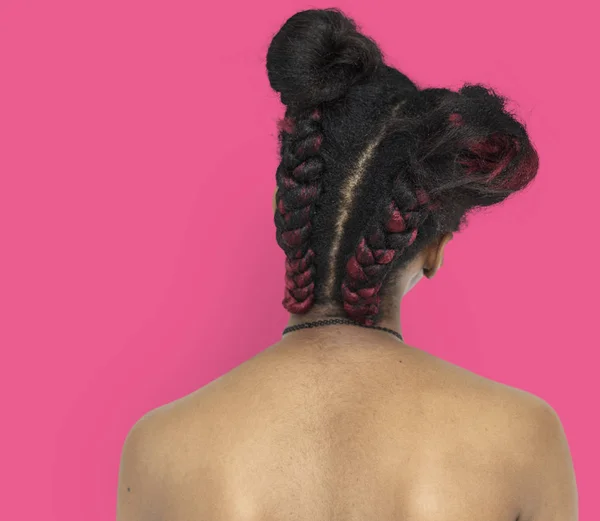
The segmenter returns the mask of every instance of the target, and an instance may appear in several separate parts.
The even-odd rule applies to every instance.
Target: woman
[[[284,307],[292,314],[281,341],[196,392],[143,416],[129,433],[122,454],[118,498],[118,521],[159,520],[403,520],[576,521],[577,495],[569,451],[559,419],[546,403],[530,394],[488,380],[405,344],[401,334],[399,313],[401,299],[423,276],[432,278],[442,265],[445,246],[472,210],[496,204],[526,187],[537,173],[538,158],[523,126],[505,110],[503,98],[479,85],[464,86],[458,93],[443,89],[420,89],[400,72],[386,65],[375,42],[358,32],[354,23],[337,10],[309,10],[293,15],[273,38],[267,54],[268,77],[287,109],[280,126],[281,160],[274,203],[277,240],[287,256]]]

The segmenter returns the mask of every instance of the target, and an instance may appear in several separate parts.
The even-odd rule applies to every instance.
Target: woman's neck
[[[325,307],[314,306],[312,310],[304,315],[291,314],[288,321],[287,327],[324,320],[335,319],[341,319],[348,320],[349,318],[342,312]],[[377,327],[386,328],[401,334],[400,305],[399,301],[395,303],[381,306],[382,312],[376,323]],[[344,328],[348,335],[356,334],[355,326],[349,325],[348,329]],[[310,328],[314,332],[319,329]],[[374,331],[380,331],[375,328]],[[361,328],[366,330],[367,328]]]

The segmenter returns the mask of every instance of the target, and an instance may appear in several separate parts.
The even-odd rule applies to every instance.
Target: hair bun
[[[381,52],[375,42],[357,31],[355,22],[336,9],[303,10],[289,18],[274,37],[267,52],[267,68],[269,80],[273,90],[280,93],[282,103],[299,107],[308,107],[340,98],[346,93],[349,87],[361,79],[371,76],[382,62]]]

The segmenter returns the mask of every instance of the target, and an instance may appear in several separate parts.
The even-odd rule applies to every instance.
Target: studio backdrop
[[[489,378],[532,392],[550,403],[561,417],[575,462],[582,521],[599,519],[598,487],[599,307],[598,245],[600,177],[598,162],[598,37],[592,2],[507,1],[499,4],[467,0],[423,2],[369,1],[306,2],[273,0],[206,2],[188,0],[0,1],[0,317],[3,489],[0,518],[17,520],[98,521],[114,518],[120,452],[127,432],[144,413],[199,388],[279,340],[289,317],[282,306],[284,258],[275,241],[272,201],[278,157],[276,121],[284,111],[268,82],[264,61],[269,40],[291,13],[310,7],[341,7],[381,44],[387,60],[420,85],[458,88],[468,82],[482,82],[515,101],[510,107],[525,124],[540,157],[540,173],[526,192],[498,207],[471,216],[469,226],[450,243],[443,268],[433,280],[420,283],[403,302],[403,332],[408,343]]]

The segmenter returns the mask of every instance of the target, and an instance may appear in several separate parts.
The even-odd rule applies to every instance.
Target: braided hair
[[[349,318],[366,325],[376,325],[381,313],[381,300],[391,274],[400,270],[422,249],[444,234],[462,229],[469,213],[477,209],[497,204],[528,185],[538,172],[538,157],[522,123],[505,109],[506,99],[485,86],[466,84],[457,91],[440,88],[420,88],[397,69],[386,65],[376,42],[358,31],[355,22],[336,9],[317,9],[299,12],[287,20],[271,42],[267,55],[267,71],[272,88],[280,94],[287,113],[279,123],[280,162],[276,175],[277,187],[275,221],[278,243],[286,255],[284,307],[291,313],[307,313],[316,302],[341,308]]]
[[[304,313],[312,306],[314,299],[314,281],[315,269],[313,264],[314,252],[310,247],[311,220],[320,191],[320,182],[324,172],[324,160],[318,155],[323,137],[319,123],[320,115],[319,109],[310,112],[298,113],[293,117],[289,114],[281,124],[282,160],[276,172],[277,183],[282,189],[277,200],[277,212],[275,216],[277,232],[277,242],[286,254],[286,269],[284,306],[292,313]]]

